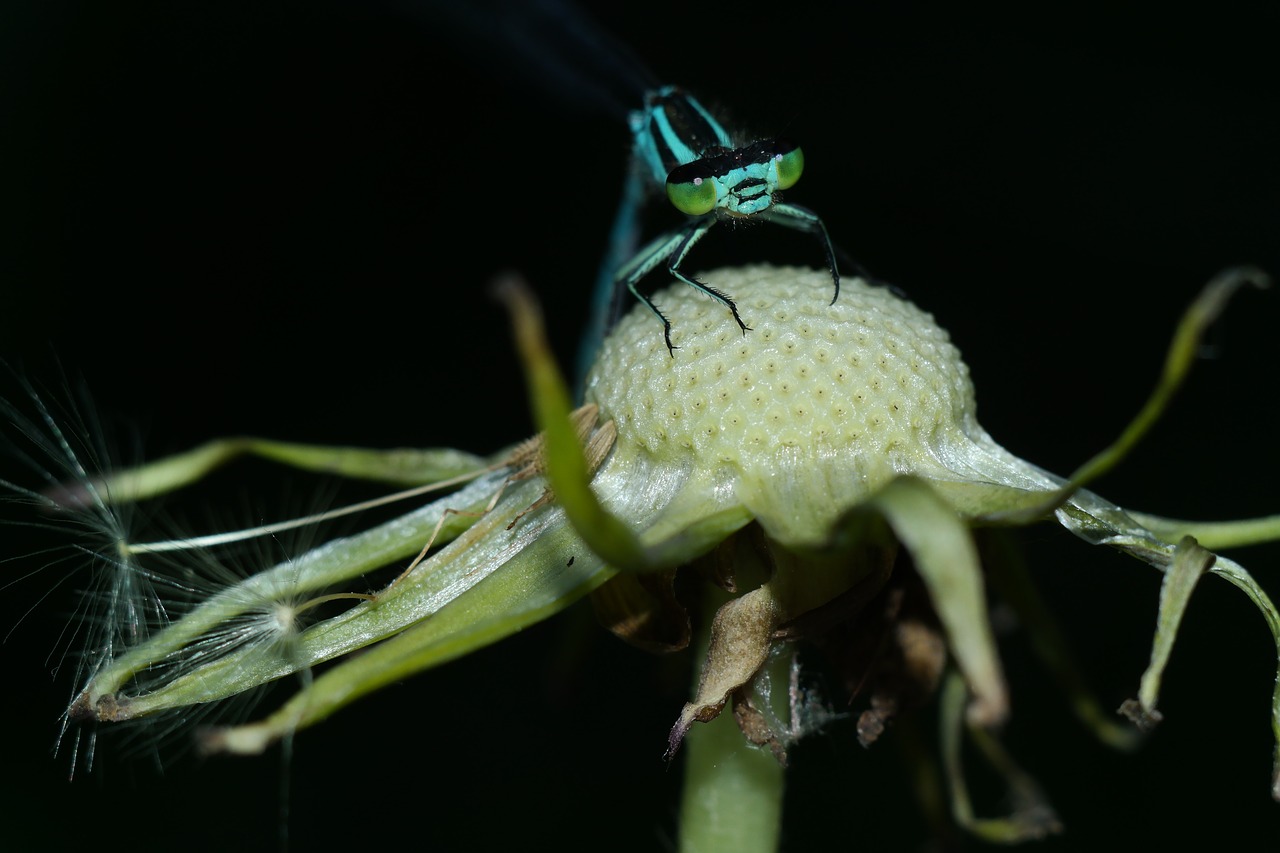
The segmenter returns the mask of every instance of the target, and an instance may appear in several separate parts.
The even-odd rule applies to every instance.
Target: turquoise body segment
[[[721,124],[692,96],[675,86],[665,86],[646,94],[644,107],[631,112],[631,122],[635,159],[645,165],[652,187],[662,187],[671,169],[696,161],[712,150],[731,150],[734,142]]]

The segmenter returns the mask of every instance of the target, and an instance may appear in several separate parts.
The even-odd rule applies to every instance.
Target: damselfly
[[[510,78],[521,84],[534,83],[559,99],[585,104],[627,120],[632,139],[632,161],[593,298],[590,326],[582,344],[580,370],[585,373],[610,326],[622,315],[628,290],[662,322],[665,343],[672,354],[671,324],[640,286],[647,275],[660,268],[727,307],[744,333],[749,330],[730,295],[681,271],[692,249],[718,221],[767,221],[814,235],[821,241],[834,286],[833,302],[838,298],[840,281],[834,248],[821,219],[809,209],[782,202],[780,194],[799,180],[805,162],[800,147],[786,139],[757,139],[729,132],[696,98],[677,86],[661,85],[627,47],[598,27],[567,0],[499,0],[459,3],[448,0],[414,0],[399,4],[402,9],[429,13],[435,23],[446,20],[452,44],[469,35],[473,50],[484,53],[489,64],[507,64]],[[662,194],[688,219],[682,224],[639,248],[639,213],[647,199]]]
[[[680,271],[686,256],[718,220],[756,218],[812,234],[821,239],[834,285],[833,304],[839,295],[840,281],[834,249],[822,220],[809,209],[780,202],[780,193],[798,182],[805,162],[799,145],[781,138],[742,142],[733,138],[695,98],[675,86],[663,86],[646,94],[643,107],[629,116],[634,139],[633,168],[637,180],[648,180],[651,186],[663,187],[672,206],[689,217],[685,224],[649,243],[615,272],[610,292],[617,292],[624,286],[662,321],[665,344],[674,356],[670,321],[638,286],[643,277],[663,265],[670,275],[726,305],[743,332],[750,331],[729,295]],[[627,208],[639,194],[628,190],[617,218],[623,222],[633,215]]]

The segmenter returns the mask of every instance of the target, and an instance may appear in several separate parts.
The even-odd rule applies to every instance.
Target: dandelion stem
[[[711,853],[715,851],[732,850],[736,853],[772,853],[779,848],[784,787],[784,771],[770,751],[750,745],[736,724],[733,714],[726,709],[714,721],[693,726],[685,740],[685,775],[680,816],[679,850],[683,853]],[[706,613],[698,635],[699,658],[704,656],[709,645],[712,617],[723,598],[711,596],[713,603]]]

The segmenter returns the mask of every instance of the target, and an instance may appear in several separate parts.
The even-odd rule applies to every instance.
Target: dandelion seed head
[[[931,316],[887,290],[858,279],[845,280],[837,303],[829,305],[830,282],[819,272],[763,276],[764,268],[747,268],[728,290],[742,303],[752,306],[756,328],[738,341],[737,354],[743,363],[759,368],[725,372],[723,351],[693,346],[704,332],[676,321],[674,337],[680,346],[673,356],[659,361],[648,356],[655,330],[651,315],[635,311],[622,321],[607,342],[589,382],[588,397],[600,405],[603,417],[617,419],[621,437],[667,433],[673,446],[687,447],[692,455],[730,456],[741,469],[752,470],[776,464],[776,447],[741,441],[731,453],[725,443],[754,426],[780,427],[780,416],[790,431],[824,436],[829,447],[857,446],[868,441],[857,423],[846,415],[851,404],[860,421],[884,424],[883,443],[945,442],[945,433],[972,423],[975,406],[973,386],[960,354]],[[680,318],[705,296],[687,287],[674,287],[662,295],[663,310]],[[723,403],[715,407],[699,407],[689,397],[689,388]],[[779,333],[780,316],[789,328],[802,327],[806,334]],[[661,406],[643,406],[639,400],[664,400]],[[727,311],[718,322],[734,325]],[[707,446],[710,435],[719,435],[713,448]],[[774,405],[779,399],[795,400],[787,406]]]
[[[731,483],[740,500],[769,521],[769,507],[787,507],[773,531],[786,539],[814,540],[824,535],[833,512],[853,505],[900,474],[954,480],[953,459],[970,457],[972,448],[990,441],[977,422],[974,387],[960,353],[931,315],[884,288],[856,278],[843,281],[839,300],[830,304],[830,280],[826,272],[752,267],[718,272],[717,283],[734,296],[754,330],[737,338],[732,353],[736,368],[726,369],[725,350],[695,345],[707,332],[689,318],[707,316],[706,296],[678,284],[657,297],[673,324],[674,355],[652,350],[662,340],[649,313],[637,310],[623,319],[605,343],[587,387],[587,400],[599,404],[602,418],[616,420],[619,439],[615,454],[636,456],[641,466],[685,467],[708,482]],[[737,328],[729,312],[720,310],[707,321]],[[790,536],[777,527],[794,527]]]

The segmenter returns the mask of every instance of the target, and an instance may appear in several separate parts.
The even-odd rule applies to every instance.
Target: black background
[[[504,319],[485,286],[503,268],[522,271],[544,299],[562,358],[569,360],[620,186],[629,141],[615,119],[570,111],[496,68],[499,46],[470,44],[373,3],[212,3],[7,3],[0,15],[4,155],[0,159],[0,355],[31,378],[56,386],[61,367],[155,457],[217,435],[243,433],[368,446],[447,445],[488,452],[531,431]],[[821,213],[835,240],[876,275],[899,285],[949,329],[973,369],[983,425],[1015,453],[1064,474],[1116,435],[1150,390],[1176,317],[1212,273],[1246,261],[1280,272],[1280,142],[1272,20],[1235,15],[1220,4],[1194,12],[1065,4],[1022,15],[908,4],[882,8],[808,2],[750,8],[660,1],[605,5],[597,16],[656,69],[763,134],[785,134],[804,144],[808,173],[788,197]],[[672,835],[680,771],[659,758],[688,677],[680,662],[656,662],[582,626],[579,612],[372,697],[297,739],[288,822],[297,849],[339,843],[485,850],[545,838],[565,849],[661,850]],[[1051,849],[1183,842],[1280,840],[1280,807],[1267,798],[1271,744],[1267,713],[1275,664],[1263,619],[1230,586],[1208,578],[1192,606],[1161,696],[1166,722],[1138,755],[1114,755],[1087,738],[1015,633],[1005,643],[1015,706],[1009,744],[1047,789],[1069,829]],[[4,832],[19,850],[122,842],[138,849],[272,849],[279,820],[279,760],[171,761],[162,773],[103,751],[97,772],[66,783],[66,761],[48,755],[69,686],[46,657],[74,597],[67,584],[38,604],[50,577],[4,586],[5,645]],[[1099,492],[1124,505],[1183,517],[1236,517],[1280,511],[1273,414],[1280,297],[1275,290],[1239,296],[1165,421]],[[1032,566],[1107,707],[1135,693],[1149,646],[1160,577],[1145,566],[1041,526],[1022,535]],[[845,721],[795,754],[785,850],[840,844],[917,850],[928,838],[892,744],[863,752]],[[761,228],[712,234],[691,267],[733,259],[818,263],[810,240]],[[282,474],[249,465],[218,478],[217,492],[267,505]],[[1271,546],[1238,554],[1275,596],[1279,550]],[[6,556],[28,547],[14,528],[4,530]]]

